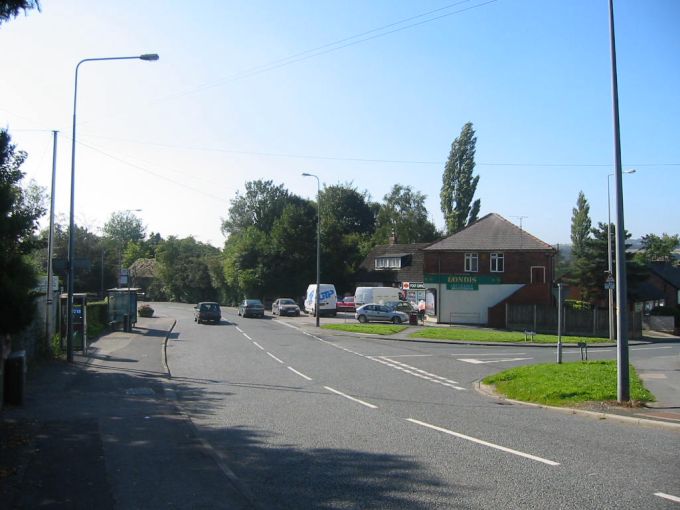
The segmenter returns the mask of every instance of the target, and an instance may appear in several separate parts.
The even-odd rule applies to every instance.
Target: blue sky
[[[59,129],[56,202],[57,214],[68,214],[74,68],[79,59],[159,53],[160,61],[89,62],[80,67],[78,101],[76,221],[97,231],[114,211],[135,208],[150,231],[223,245],[220,225],[236,192],[249,180],[270,179],[299,195],[315,199],[316,180],[301,177],[302,171],[318,175],[323,185],[350,183],[380,201],[396,182],[426,194],[429,214],[439,229],[443,227],[439,198],[443,168],[452,142],[466,121],[473,122],[477,135],[477,169],[482,214],[497,212],[548,243],[569,243],[571,214],[581,189],[589,200],[593,224],[607,220],[607,175],[614,171],[608,14],[607,0],[387,1],[199,1],[107,1],[42,0],[42,8],[0,26],[0,125],[9,128],[17,147],[30,153],[23,171],[45,188],[50,189],[52,129]],[[636,174],[624,176],[625,226],[636,238],[649,233],[680,233],[677,199],[680,188],[680,2],[673,0],[616,0],[615,6],[623,168],[637,168]]]

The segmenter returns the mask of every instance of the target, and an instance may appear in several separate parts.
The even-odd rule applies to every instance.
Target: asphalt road
[[[552,359],[551,349],[468,346],[404,342],[340,335],[323,330],[301,328],[297,319],[241,319],[233,309],[225,309],[221,325],[195,325],[191,305],[159,304],[157,312],[178,318],[167,349],[168,364],[181,407],[218,458],[228,479],[235,482],[258,507],[271,509],[329,508],[581,508],[680,508],[680,434],[676,431],[592,418],[504,402],[478,394],[473,384],[486,375],[512,366]],[[660,353],[649,350],[630,354],[652,358]],[[569,349],[564,358],[580,356],[579,350]]]

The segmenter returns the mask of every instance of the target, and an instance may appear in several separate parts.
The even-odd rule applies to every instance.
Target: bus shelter
[[[108,320],[110,325],[115,329],[122,329],[129,332],[137,321],[137,294],[140,289],[136,288],[129,288],[115,288],[107,290],[108,300]]]

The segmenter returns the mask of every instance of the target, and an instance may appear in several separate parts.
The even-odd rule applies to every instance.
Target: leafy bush
[[[106,328],[108,321],[108,303],[105,301],[100,301],[96,302],[87,302],[87,335],[90,341],[101,335]]]
[[[154,310],[151,306],[147,304],[144,304],[139,307],[138,308],[138,315],[141,317],[153,317],[154,311]]]
[[[590,302],[568,299],[564,301],[565,307],[569,308],[573,310],[591,310],[592,306]]]

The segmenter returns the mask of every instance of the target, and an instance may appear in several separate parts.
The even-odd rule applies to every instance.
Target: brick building
[[[465,323],[504,327],[505,321],[505,304],[551,304],[553,300],[552,290],[556,250],[551,246],[528,233],[497,214],[491,213],[460,231],[423,249],[424,255],[423,278],[426,290],[428,315],[443,323]]]

